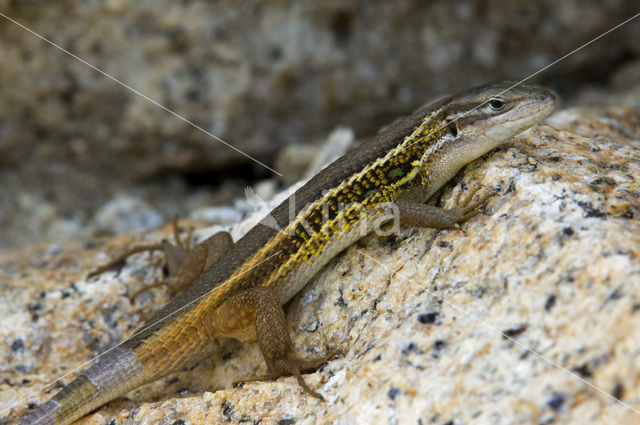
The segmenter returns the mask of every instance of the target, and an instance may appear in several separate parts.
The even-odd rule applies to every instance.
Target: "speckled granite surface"
[[[77,423],[84,425],[238,423],[286,424],[375,423],[404,424],[640,424],[640,111],[627,107],[605,109],[571,109],[558,112],[550,120],[466,168],[464,174],[444,189],[442,202],[449,206],[461,188],[479,184],[495,188],[501,196],[490,201],[483,212],[455,232],[406,229],[399,235],[385,238],[367,237],[330,263],[287,308],[297,350],[304,355],[324,351],[325,344],[341,348],[346,354],[305,378],[327,398],[324,403],[303,394],[292,378],[229,387],[234,379],[265,371],[256,345],[234,344],[197,367],[160,380],[111,403]],[[137,239],[148,240],[170,234],[168,226],[154,233],[120,236],[96,245],[54,245],[1,254],[0,266],[0,408],[5,408],[133,332],[164,298],[162,289],[145,295],[132,307],[125,296],[127,289],[159,276],[157,270],[148,267],[145,255],[133,259],[116,277],[112,272],[88,283],[82,276],[98,263]],[[50,394],[40,393],[11,411],[22,412],[28,403],[42,403]],[[606,396],[612,394],[635,411]]]

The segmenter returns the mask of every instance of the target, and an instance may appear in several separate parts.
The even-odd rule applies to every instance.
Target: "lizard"
[[[257,341],[267,367],[267,374],[254,379],[269,379],[293,375],[302,389],[312,396],[323,398],[305,383],[301,373],[319,367],[339,352],[330,348],[324,356],[302,358],[297,356],[287,326],[283,305],[302,289],[312,276],[344,249],[382,224],[397,220],[403,225],[441,229],[455,228],[477,214],[491,193],[476,197],[477,190],[471,190],[450,210],[425,203],[463,167],[528,128],[542,121],[553,112],[557,98],[547,90],[529,85],[501,82],[466,90],[419,109],[325,167],[224,252],[186,288],[161,308],[131,337],[102,355],[97,361],[49,400],[20,418],[18,423],[33,425],[67,425],[93,410],[141,385],[182,369],[210,354],[229,337],[245,342]]]

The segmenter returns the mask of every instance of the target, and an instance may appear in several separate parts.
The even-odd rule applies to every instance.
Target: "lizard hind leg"
[[[87,279],[97,275],[125,262],[126,258],[134,254],[147,251],[162,251],[164,255],[163,263],[167,266],[168,276],[164,280],[146,284],[129,296],[129,300],[133,304],[138,295],[151,289],[163,286],[167,287],[171,296],[185,289],[207,268],[216,262],[221,255],[228,251],[233,244],[233,240],[228,232],[221,231],[213,235],[201,243],[194,246],[191,241],[194,228],[189,228],[185,240],[181,239],[177,215],[172,221],[174,245],[166,240],[156,244],[141,245],[128,250],[105,264],[88,274]]]
[[[169,270],[169,275],[176,271],[187,255],[189,249],[187,240],[186,247],[180,239],[179,234],[179,230],[177,216],[175,216],[172,223],[173,229],[173,234],[175,241],[175,246],[165,240],[159,243],[151,244],[147,244],[136,246],[127,250],[103,265],[90,272],[86,278],[91,278],[107,271],[114,267],[121,265],[130,256],[142,252],[163,251],[165,255],[165,260]]]
[[[181,243],[176,233],[176,247],[170,244],[165,242],[165,258],[168,265],[169,275],[166,280],[155,282],[144,286],[130,296],[130,302],[133,303],[138,295],[149,290],[157,287],[166,286],[170,294],[174,295],[182,291],[192,284],[194,280],[198,278],[203,271],[214,264],[220,256],[230,249],[233,244],[232,238],[228,232],[221,231],[213,235],[201,243],[191,248],[189,244],[190,237],[192,230],[190,229],[188,238]]]
[[[163,286],[167,287],[171,295],[175,295],[190,286],[200,275],[207,268],[214,264],[220,256],[230,249],[233,244],[232,238],[228,232],[221,231],[213,235],[201,243],[192,247],[190,245],[192,229],[190,229],[187,238],[183,243],[175,232],[176,247],[164,241],[165,260],[168,266],[169,276],[164,280],[145,285],[132,294],[129,298],[132,305],[138,295],[151,289]],[[177,224],[174,224],[174,229],[177,229]]]
[[[160,244],[141,245],[132,248],[122,253],[105,264],[101,266],[90,272],[87,276],[87,278],[91,278],[101,274],[119,265],[123,264],[126,259],[131,255],[143,252],[152,251],[162,251],[165,249],[164,244],[160,243]]]
[[[296,355],[287,326],[285,314],[274,291],[270,288],[258,286],[244,291],[232,297],[221,307],[228,312],[245,310],[251,317],[256,337],[268,370],[268,374],[240,379],[236,382],[268,380],[275,379],[282,376],[294,376],[302,389],[308,394],[319,399],[323,399],[322,395],[310,388],[302,377],[302,372],[316,369],[338,354],[337,350],[329,349],[326,355],[316,357],[302,358]],[[246,323],[246,319],[239,321]]]

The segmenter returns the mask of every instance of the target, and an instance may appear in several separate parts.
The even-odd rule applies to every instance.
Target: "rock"
[[[94,225],[99,234],[105,234],[121,233],[132,230],[143,228],[154,228],[162,225],[162,215],[153,209],[145,202],[135,198],[127,196],[123,196],[112,199],[112,201],[106,203],[96,214],[94,218]]]
[[[636,60],[621,66],[616,72],[612,74],[606,87],[598,86],[589,86],[584,88],[569,102],[574,105],[613,106],[629,105],[628,106],[640,107],[640,61]]]
[[[307,179],[312,177],[328,165],[342,156],[351,148],[352,148],[355,140],[353,130],[349,128],[339,127],[331,132],[324,143],[323,143],[311,162],[303,177]]]
[[[327,165],[334,161],[347,152],[354,143],[354,133],[352,129],[343,127],[338,127],[331,132],[321,143],[317,143],[310,145],[292,145],[284,147],[279,153],[276,162],[276,167],[283,174],[282,181],[288,184],[292,184],[301,179],[308,179],[314,175]]]
[[[198,220],[202,220],[227,224],[235,223],[240,221],[242,217],[242,213],[237,210],[236,208],[227,206],[219,206],[217,207],[207,207],[198,209],[191,214],[191,218]]]
[[[0,11],[251,156],[273,167],[273,158],[283,146],[320,140],[337,124],[353,128],[358,138],[370,136],[386,123],[439,96],[493,80],[525,77],[637,13],[635,2],[620,0],[594,2],[545,0],[523,4],[507,0],[428,2],[413,0],[367,2],[347,1],[286,1],[237,5],[237,1],[127,1],[90,2],[71,0],[34,8],[31,1],[0,0]],[[44,232],[51,220],[42,222],[36,211],[23,208],[15,200],[25,192],[55,213],[53,221],[73,215],[75,228],[85,228],[98,208],[120,192],[145,197],[153,208],[162,207],[167,179],[174,177],[208,187],[239,173],[246,183],[274,174],[62,52],[0,16],[0,84],[1,89],[0,116],[0,249],[58,240],[57,235]],[[586,83],[600,84],[618,67],[639,57],[640,26],[631,22],[543,73],[544,82],[573,93]],[[171,195],[175,205],[185,204],[189,189]],[[164,217],[187,213],[166,207]]]
[[[231,381],[266,371],[256,345],[233,344],[192,369],[165,378],[134,391],[81,420],[78,424],[209,423],[434,423],[565,424],[636,423],[638,416],[640,359],[637,343],[640,339],[640,110],[629,107],[611,108],[574,108],[557,112],[547,123],[536,127],[469,166],[441,192],[440,204],[451,207],[461,190],[478,185],[491,187],[499,194],[459,230],[443,231],[403,228],[400,234],[381,238],[370,235],[333,260],[287,307],[289,324],[298,353],[306,356],[324,352],[326,345],[344,350],[344,355],[304,378],[325,397],[323,402],[303,394],[292,377],[231,387]],[[162,288],[130,305],[125,295],[141,283],[160,277],[144,255],[132,258],[119,274],[106,273],[93,282],[82,277],[107,257],[131,245],[131,236],[118,236],[103,246],[66,245],[3,253],[0,262],[0,362],[3,366],[0,384],[0,417],[24,411],[29,403],[43,403],[55,390],[30,395],[58,377],[67,384],[73,370],[133,332],[167,296]],[[170,225],[140,240],[158,240],[170,234]]]
[[[289,185],[294,183],[302,178],[320,149],[318,145],[290,145],[284,147],[280,150],[276,159],[276,168],[284,175],[282,179],[284,183]]]

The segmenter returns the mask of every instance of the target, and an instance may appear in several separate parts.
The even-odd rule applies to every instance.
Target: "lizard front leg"
[[[425,227],[439,229],[448,229],[457,228],[459,224],[468,220],[481,212],[480,207],[490,198],[496,195],[492,192],[488,191],[479,195],[478,199],[474,203],[473,198],[483,189],[479,187],[474,190],[470,190],[457,198],[455,207],[451,209],[446,209],[415,202],[408,200],[400,200],[395,203],[398,209],[399,213],[400,224],[421,227]]]
[[[301,358],[296,355],[287,326],[285,314],[276,294],[268,287],[259,286],[247,289],[231,297],[216,310],[213,326],[220,335],[231,337],[246,341],[257,339],[260,348],[267,367],[267,374],[254,377],[240,379],[238,382],[275,379],[282,376],[295,376],[298,383],[305,392],[319,399],[324,399],[321,395],[309,387],[301,376],[301,372],[316,369],[340,353],[335,350],[329,350],[326,355],[317,357]]]

